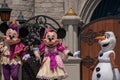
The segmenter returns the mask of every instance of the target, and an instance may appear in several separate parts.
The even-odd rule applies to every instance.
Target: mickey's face
[[[53,31],[49,31],[51,32],[47,32],[45,36],[45,39],[43,39],[44,43],[48,46],[52,47],[58,44],[59,43],[59,39],[57,37],[57,33]]]
[[[20,41],[18,37],[19,36],[17,32],[15,31],[17,30],[9,29],[8,29],[6,33],[5,40],[8,44],[12,45],[18,43]]]

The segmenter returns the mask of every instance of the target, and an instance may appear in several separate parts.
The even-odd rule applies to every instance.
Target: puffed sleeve
[[[57,50],[61,52],[65,52],[63,51],[67,48],[61,43],[60,42],[57,46]]]
[[[39,52],[43,52],[45,49],[45,44],[42,42],[39,46]]]
[[[23,50],[25,46],[24,45],[21,41],[20,43],[16,44],[14,52],[15,55],[18,55],[20,53],[21,56],[24,57],[22,56],[26,55],[26,51]]]
[[[62,43],[59,43],[57,46],[57,50],[63,53],[64,55],[64,60],[67,60],[68,56],[68,53],[70,53],[70,50],[67,50],[67,46],[66,48]]]
[[[21,51],[21,55],[22,57],[26,55],[26,51]]]

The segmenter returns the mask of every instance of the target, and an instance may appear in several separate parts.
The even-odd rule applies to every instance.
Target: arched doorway
[[[104,17],[108,17],[113,16],[120,15],[120,0],[115,0],[117,1],[113,0],[102,0],[96,8],[93,13],[90,20],[91,21]]]
[[[85,3],[83,8],[79,15],[85,24],[86,24],[96,19],[98,19],[104,17],[108,17],[118,15],[120,15],[120,7],[119,3],[120,5],[120,0],[115,0],[117,1],[111,0],[87,0],[86,3]]]
[[[89,23],[92,15],[94,11],[98,5],[102,0],[87,0],[86,3],[85,3],[83,8],[79,15],[81,17],[81,21],[82,19],[85,24]]]

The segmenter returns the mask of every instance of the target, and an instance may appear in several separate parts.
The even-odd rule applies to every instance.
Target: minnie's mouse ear
[[[41,40],[43,38],[45,30],[45,28],[41,28],[39,33]]]
[[[8,28],[8,26],[6,22],[2,23],[0,25],[0,31],[5,34]]]
[[[57,31],[58,39],[62,39],[65,38],[66,34],[66,30],[63,28],[59,28]]]
[[[19,31],[19,36],[23,38],[27,36],[29,33],[28,29],[24,27],[21,27]]]

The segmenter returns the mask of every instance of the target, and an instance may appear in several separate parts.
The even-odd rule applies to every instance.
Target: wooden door
[[[88,68],[91,66],[92,66],[95,60],[96,58],[97,60],[98,52],[100,51],[100,47],[98,43],[94,38],[99,35],[103,35],[105,31],[113,31],[115,34],[117,39],[117,43],[115,49],[114,48],[116,55],[116,62],[119,67],[119,71],[120,69],[120,61],[119,63],[120,57],[120,18],[116,17],[118,18],[115,17],[113,18],[103,19],[92,22],[86,25],[82,31],[81,34],[80,38],[81,38],[80,48],[81,52],[82,62],[82,71],[81,69],[82,73],[82,79],[80,80],[92,80],[92,71]]]

